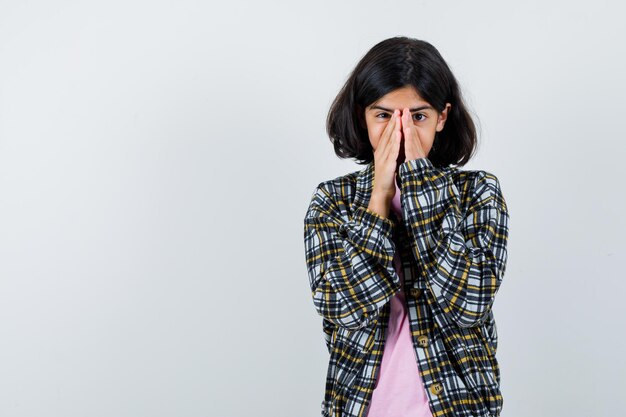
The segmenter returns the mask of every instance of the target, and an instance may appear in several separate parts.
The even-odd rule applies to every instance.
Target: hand
[[[405,161],[421,158],[425,158],[426,154],[423,148],[418,131],[411,119],[412,116],[408,108],[404,108],[402,114],[401,121],[404,140],[404,147]]]
[[[386,217],[389,211],[391,201],[395,195],[396,189],[395,179],[396,175],[397,160],[400,150],[400,146],[402,135],[399,110],[395,110],[393,115],[382,133],[380,140],[374,153],[374,183],[370,203],[368,208],[382,216]]]

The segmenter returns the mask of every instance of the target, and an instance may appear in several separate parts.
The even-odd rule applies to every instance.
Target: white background
[[[28,1],[0,2],[0,417],[319,416],[328,356],[310,295],[304,257],[302,220],[314,187],[320,182],[362,168],[354,162],[336,158],[323,126],[330,103],[358,60],[377,42],[398,34],[426,40],[436,46],[451,67],[480,126],[479,155],[463,168],[488,170],[498,176],[511,213],[508,268],[494,307],[499,334],[498,357],[502,371],[503,416],[617,416],[626,408],[624,310],[624,179],[625,11],[620,2],[374,1],[256,2],[126,1]]]

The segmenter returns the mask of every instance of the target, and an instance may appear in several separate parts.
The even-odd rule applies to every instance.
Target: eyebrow
[[[424,105],[422,106],[410,109],[409,110],[411,113],[414,112],[427,109],[431,110],[435,110],[432,106],[428,105]],[[370,110],[378,109],[392,113],[393,113],[394,109],[389,109],[378,105],[370,106]]]

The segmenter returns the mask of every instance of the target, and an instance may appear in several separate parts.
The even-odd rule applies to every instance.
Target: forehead
[[[367,110],[379,110],[392,111],[396,109],[402,109],[407,107],[413,111],[428,109],[432,109],[429,103],[423,100],[417,91],[413,87],[409,86],[393,90],[367,106]]]

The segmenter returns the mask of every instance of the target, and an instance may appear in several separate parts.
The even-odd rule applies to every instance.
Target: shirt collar
[[[371,192],[373,188],[374,176],[375,171],[374,168],[374,160],[366,165],[362,170],[358,171],[356,179],[356,194],[353,202],[352,213],[359,206],[367,208],[371,196]],[[433,168],[441,170],[447,174],[454,174],[459,168],[452,166],[448,166],[441,168]],[[395,213],[390,216],[395,217]]]

